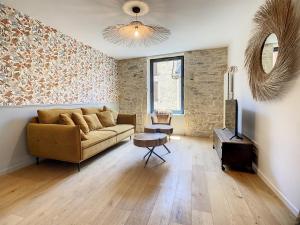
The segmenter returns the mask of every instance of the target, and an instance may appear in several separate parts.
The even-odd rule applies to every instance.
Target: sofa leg
[[[77,163],[77,168],[78,172],[80,172],[81,166],[81,164],[79,163]]]
[[[130,140],[132,140],[132,136],[130,134]]]
[[[39,165],[40,161],[39,163],[39,157],[36,157],[36,165]]]

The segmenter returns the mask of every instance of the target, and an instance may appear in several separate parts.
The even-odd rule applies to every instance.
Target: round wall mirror
[[[261,61],[263,69],[266,74],[269,74],[273,69],[277,60],[278,53],[279,49],[278,39],[276,35],[273,32],[272,34],[268,36],[265,42],[262,50]]]

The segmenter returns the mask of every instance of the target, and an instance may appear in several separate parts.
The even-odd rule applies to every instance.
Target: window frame
[[[173,114],[184,114],[184,56],[176,56],[172,57],[168,57],[160,58],[150,59],[150,112],[153,113],[154,111],[154,76],[153,71],[154,73],[154,69],[153,67],[154,63],[167,61],[180,60],[181,62],[181,109],[176,111],[172,111]]]

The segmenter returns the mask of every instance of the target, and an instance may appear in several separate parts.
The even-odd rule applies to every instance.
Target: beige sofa
[[[78,170],[80,170],[80,163],[85,160],[127,138],[132,136],[135,131],[136,119],[136,115],[132,115],[118,114],[116,120],[116,126],[102,128],[102,129],[91,131],[87,134],[87,140],[81,140],[80,130],[80,126],[63,125],[59,124],[59,114],[66,114],[79,113],[84,115],[88,114],[92,114],[99,110],[99,108],[83,108],[81,109],[60,109],[38,110],[38,117],[33,118],[27,127],[27,141],[29,153],[37,158],[37,164],[40,158],[52,159],[75,163],[78,165]]]

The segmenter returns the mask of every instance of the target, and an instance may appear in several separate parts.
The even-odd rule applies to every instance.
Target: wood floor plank
[[[253,186],[257,192],[260,197],[266,205],[272,214],[280,224],[287,225],[296,223],[295,222],[294,217],[292,214],[277,197],[271,189],[265,185],[261,179],[258,176],[250,174],[247,176],[247,180],[253,184]]]
[[[228,203],[226,197],[225,199],[225,194],[222,187],[219,179],[218,178],[218,174],[214,172],[205,172],[205,174],[207,182],[209,197],[210,201],[211,209],[213,220],[214,225],[226,225],[231,224],[230,217],[230,213],[228,209]]]
[[[139,197],[139,199],[137,203],[131,213],[128,219],[125,224],[128,225],[147,225],[148,222],[156,200],[157,199],[160,188],[159,186],[148,185],[147,184],[142,193]]]
[[[207,185],[203,166],[195,165],[193,166],[192,175],[192,209],[195,210],[203,212],[211,212],[211,208],[210,203]]]
[[[252,184],[248,181],[247,176],[247,174],[244,174],[232,173],[233,176],[237,182],[240,190],[245,199],[252,214],[255,218],[258,225],[259,224],[270,225],[268,224],[276,225],[280,224],[276,219],[275,217],[266,206],[264,202],[262,201],[261,196],[259,196]]]
[[[167,160],[162,165],[160,160],[154,157],[150,159],[149,166],[144,168],[143,156],[147,150],[134,146],[132,141],[127,141],[83,163],[82,171],[78,173],[72,164],[48,160],[42,162],[39,166],[33,165],[0,177],[0,224],[41,225],[126,225],[142,224],[153,225],[196,225],[200,224],[227,225],[253,224],[274,225],[294,225],[296,219],[277,197],[262,181],[257,175],[231,171],[225,173],[221,171],[219,160],[216,153],[212,148],[211,140],[207,139],[190,137],[175,137],[167,144],[172,153],[168,155],[164,148],[158,148],[157,152]]]
[[[172,208],[176,187],[168,186],[162,186],[162,187],[159,194],[152,211],[151,215],[149,219],[148,225],[168,225],[169,223]]]
[[[198,210],[193,210],[192,213],[192,225],[213,225],[213,221],[212,214],[207,212],[197,211]]]
[[[178,179],[175,196],[174,195],[173,207],[171,212],[170,223],[176,223],[188,225],[192,224],[191,211],[192,207],[191,198],[191,171],[179,171],[178,174]]]
[[[113,225],[124,225],[128,219],[131,213],[131,211],[119,209],[114,207],[113,207],[105,209],[108,212],[105,216],[97,218],[98,219],[91,224],[104,225],[108,225],[106,224]]]
[[[23,218],[16,215],[6,215],[8,216],[1,217],[0,220],[0,224],[3,225],[13,225],[20,224],[22,222]]]
[[[238,185],[230,175],[230,171],[222,174],[218,176],[222,185],[228,204],[228,209],[230,212],[230,218],[231,224],[235,224],[252,225],[258,224],[257,220],[255,218],[252,214],[244,197],[239,189]]]

